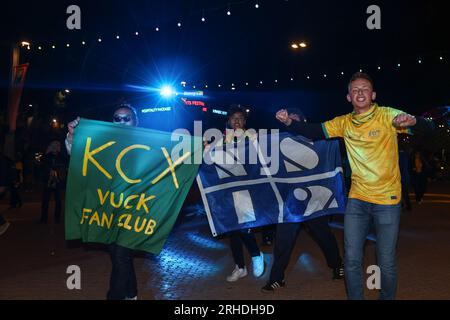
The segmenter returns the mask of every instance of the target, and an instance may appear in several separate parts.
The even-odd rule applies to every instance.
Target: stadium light
[[[166,98],[172,97],[171,96],[175,93],[172,87],[168,86],[163,86],[160,91],[161,96],[165,97]]]

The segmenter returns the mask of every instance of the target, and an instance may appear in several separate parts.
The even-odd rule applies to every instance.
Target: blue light
[[[172,87],[168,86],[163,86],[160,91],[161,96],[168,98],[174,95],[175,93],[175,92]]]

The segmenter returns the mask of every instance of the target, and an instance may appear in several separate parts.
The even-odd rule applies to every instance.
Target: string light
[[[181,27],[182,23],[181,25],[181,22],[178,22],[177,26],[180,27]]]
[[[42,47],[40,46],[38,46],[38,50],[42,50]]]
[[[86,45],[86,42],[84,41],[82,41],[82,45]]]
[[[70,47],[70,44],[66,44],[66,47]]]
[[[55,49],[57,47],[54,45],[52,45],[52,49]]]
[[[227,15],[230,16],[231,14],[231,8],[229,3],[228,6]]]
[[[159,32],[160,28],[159,30],[159,27],[156,27],[155,30],[157,32]]]
[[[135,35],[138,36],[139,34],[139,32],[135,32]]]
[[[202,10],[202,16],[201,21],[203,22],[207,21],[206,20],[204,13],[204,10]]]
[[[378,66],[378,70],[381,70],[381,68],[382,67]]]
[[[258,0],[255,5],[255,8],[258,9],[259,7],[259,5]]]
[[[120,39],[120,36],[118,35],[116,35],[116,39]]]
[[[102,42],[102,39],[100,38],[98,38],[98,42]]]

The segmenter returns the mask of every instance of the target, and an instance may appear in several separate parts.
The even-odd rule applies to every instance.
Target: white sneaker
[[[138,296],[136,296],[131,298],[127,297],[123,300],[138,300],[137,297]]]
[[[234,282],[246,276],[247,276],[247,271],[246,267],[242,268],[240,268],[236,265],[230,276],[227,276],[226,280],[229,282]]]
[[[264,274],[265,266],[263,253],[261,252],[259,256],[253,257],[252,256],[253,272],[254,276],[257,278],[261,277]]]

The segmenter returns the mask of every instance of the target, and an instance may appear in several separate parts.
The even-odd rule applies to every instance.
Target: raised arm
[[[298,121],[292,120],[289,116],[287,110],[281,108],[276,114],[276,118],[281,122],[286,125],[287,130],[293,133],[298,134],[310,139],[315,140],[321,140],[326,138],[322,126],[322,124],[318,123],[309,123]]]
[[[70,156],[72,145],[74,132],[76,127],[78,126],[80,119],[80,117],[77,117],[75,120],[71,121],[68,125],[68,132],[65,140],[65,144],[67,152]]]
[[[435,128],[434,123],[422,117],[417,117],[404,113],[403,113],[396,116],[393,121],[393,125],[397,128],[401,129],[404,128],[410,128],[413,134],[420,134],[422,135],[431,133]]]

